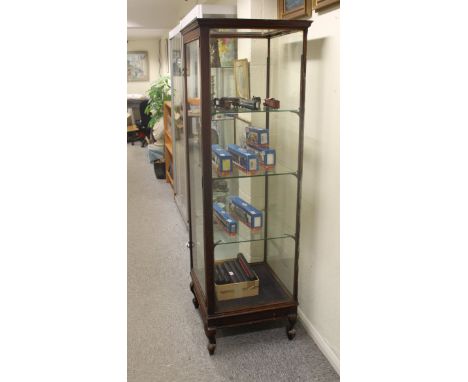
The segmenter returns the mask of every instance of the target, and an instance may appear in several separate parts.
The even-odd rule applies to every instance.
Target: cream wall
[[[340,82],[339,78],[340,48],[340,9],[336,7],[312,16],[313,23],[308,33],[307,76],[304,145],[304,171],[303,175],[299,281],[299,316],[308,332],[334,367],[339,373],[340,343],[340,276],[339,186],[339,148]],[[299,87],[295,88],[293,84],[298,84],[299,63],[295,57],[300,45],[300,38],[293,36],[281,39],[278,43],[282,45],[272,60],[272,84],[271,95],[279,99],[283,105],[297,103]],[[277,18],[277,0],[237,0],[238,18]],[[290,117],[281,115],[271,121],[284,127],[285,134],[273,141],[279,157],[281,152],[294,152],[297,143],[286,130],[295,124],[288,122]],[[251,71],[255,72],[256,57],[263,62],[266,53],[242,41],[239,52],[251,62]],[[287,285],[293,282],[288,279],[293,258],[279,258],[274,268]],[[269,200],[278,199],[278,203],[284,203],[284,194],[295,195],[295,182],[288,181],[283,189],[273,191]],[[252,78],[264,78],[260,73],[256,76],[251,73]],[[282,70],[286,63],[291,70]],[[263,82],[258,89],[265,89]],[[284,248],[285,253],[292,249]]]
[[[164,55],[161,58],[162,66],[160,67],[159,59],[160,43],[160,39],[153,38],[155,39],[141,39],[129,40],[127,44],[127,51],[148,51],[149,65],[149,74],[150,76],[149,81],[141,82],[127,82],[127,94],[146,94],[152,83],[156,81],[161,75],[166,73],[168,69]]]
[[[340,345],[340,176],[340,58],[340,8],[335,8],[312,16],[313,23],[309,30],[307,63],[306,112],[305,119],[304,164],[302,199],[299,288],[300,316],[306,326],[335,368],[339,371]]]

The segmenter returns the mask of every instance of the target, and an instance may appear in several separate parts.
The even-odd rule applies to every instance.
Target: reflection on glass
[[[180,35],[177,35],[170,40],[170,48],[172,60],[171,74],[172,96],[172,130],[174,158],[175,180],[175,200],[185,222],[188,222],[187,199],[187,189],[185,133],[183,121],[184,111],[183,107],[184,103],[183,96],[183,81],[182,70],[183,66],[182,57],[182,40]]]
[[[201,131],[199,107],[200,101],[199,50],[198,39],[184,46],[185,47],[187,86],[187,102],[186,106],[188,115],[187,125],[189,166],[189,177],[191,197],[191,208],[190,212],[191,218],[192,251],[193,269],[196,274],[202,289],[205,293],[205,274],[204,251],[203,202],[202,193],[203,191],[201,182],[202,176],[201,143]]]

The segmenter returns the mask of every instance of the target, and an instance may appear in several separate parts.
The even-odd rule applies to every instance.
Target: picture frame
[[[149,68],[148,51],[127,51],[127,82],[138,82],[149,81]]]
[[[277,0],[278,12],[278,19],[286,19],[309,18],[312,14],[312,0]]]
[[[320,11],[325,8],[331,5],[340,3],[340,0],[313,0],[312,5],[312,9],[318,11]]]
[[[236,91],[236,96],[241,98],[250,99],[250,82],[249,63],[247,59],[239,59],[233,61],[234,69],[234,75]]]
[[[233,67],[233,63],[237,56],[237,39],[231,38],[210,38],[210,59],[211,67],[215,68],[222,67]]]

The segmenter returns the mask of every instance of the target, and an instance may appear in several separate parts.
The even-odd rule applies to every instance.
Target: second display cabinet
[[[278,319],[285,320],[288,339],[294,339],[298,300],[298,270],[303,150],[307,33],[311,20],[219,19],[195,19],[181,31],[183,40],[184,116],[186,143],[189,231],[189,241],[193,302],[200,312],[208,340],[208,351],[213,355],[216,345],[216,330],[220,328]]]

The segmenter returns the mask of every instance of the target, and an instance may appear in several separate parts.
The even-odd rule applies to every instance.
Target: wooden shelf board
[[[172,157],[173,155],[173,151],[172,144],[170,143],[166,143],[165,145],[166,149],[170,154]]]

